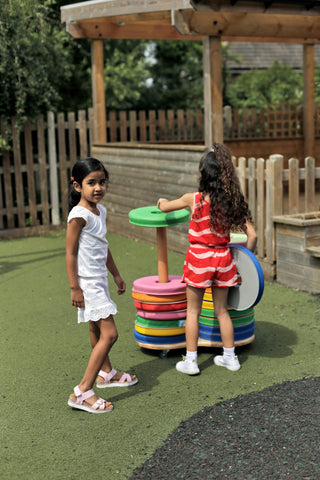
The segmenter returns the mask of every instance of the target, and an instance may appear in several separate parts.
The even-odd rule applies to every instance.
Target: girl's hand
[[[159,198],[157,202],[157,208],[161,209],[160,208],[160,203],[163,202],[167,202],[169,201],[165,198]]]
[[[114,280],[116,284],[118,287],[118,292],[117,290],[118,295],[123,295],[121,294],[125,293],[126,288],[126,284],[125,283],[121,277],[120,275],[115,275],[114,278]]]
[[[83,293],[80,287],[76,288],[72,288],[71,291],[71,302],[73,306],[80,308],[84,308],[85,304],[84,303],[84,298]]]
[[[163,198],[159,198],[157,202],[157,206],[162,212],[166,213],[171,212],[176,210],[180,210],[186,208],[190,208],[192,212],[193,208],[194,194],[192,193],[188,193],[186,194],[185,194],[181,197],[175,200],[169,201],[167,199]]]

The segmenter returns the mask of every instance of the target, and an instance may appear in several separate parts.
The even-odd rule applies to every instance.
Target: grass
[[[256,338],[253,344],[237,349],[242,369],[235,373],[213,366],[212,355],[220,350],[199,349],[200,375],[194,378],[177,373],[174,365],[184,351],[171,351],[166,358],[160,358],[159,352],[141,349],[134,341],[133,334],[135,311],[130,293],[133,281],[139,277],[157,274],[156,248],[136,241],[109,235],[109,240],[114,258],[127,284],[127,294],[119,298],[110,279],[111,294],[118,306],[116,321],[120,336],[111,353],[112,365],[119,370],[137,374],[140,382],[132,388],[103,390],[103,396],[114,403],[113,413],[102,415],[93,415],[74,410],[67,406],[67,398],[83,374],[90,351],[88,325],[77,325],[75,309],[70,305],[70,295],[64,264],[65,231],[46,236],[0,241],[1,365],[0,397],[1,401],[1,479],[23,479],[127,479],[135,468],[143,463],[181,422],[206,406],[281,382],[320,375],[320,365],[318,359],[320,305],[317,297],[267,282],[261,302],[255,307],[256,327]],[[180,274],[183,263],[183,255],[169,252],[169,274]]]

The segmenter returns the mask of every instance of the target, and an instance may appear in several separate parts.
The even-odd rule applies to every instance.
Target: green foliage
[[[148,84],[144,86],[144,90],[141,104],[141,108],[167,109],[171,108],[175,109],[180,108],[195,108],[203,106],[203,97],[202,46],[201,42],[167,41],[157,41],[149,44],[152,61],[150,68],[150,80]]]
[[[52,29],[48,16],[49,12],[46,2],[42,5],[29,0],[1,0],[0,43],[1,47],[0,68],[0,115],[17,115],[22,121],[26,116],[31,117],[40,111],[49,110],[58,99],[58,94],[55,86],[62,80],[60,70],[58,66],[60,62],[64,62],[68,54],[64,48],[60,32]]]
[[[268,104],[272,104],[284,102],[294,102],[301,101],[303,97],[303,81],[302,74],[296,72],[289,66],[278,62],[274,62],[273,66],[267,70],[259,71],[254,71],[242,74],[233,82],[227,85],[227,96],[230,103],[234,108],[251,107],[267,107]]]
[[[320,68],[316,68],[315,70],[314,81],[315,99],[315,103],[320,103]]]
[[[6,151],[10,150],[10,148],[5,139],[4,139],[2,135],[0,135],[0,153],[4,151]]]
[[[149,73],[149,62],[145,54],[147,42],[134,40],[105,40],[104,45],[104,68],[106,95],[106,105],[107,109],[128,109],[139,108],[143,87],[147,80]]]
[[[66,34],[60,23],[60,13],[56,2],[52,0],[43,1],[25,0],[0,0],[0,52],[0,116],[17,116],[22,124],[26,118],[33,118],[38,114],[53,110],[64,109],[64,100],[68,98],[71,90],[70,85],[75,76],[75,69],[79,68],[81,72],[80,79],[87,75],[90,82],[87,63],[80,58],[80,66],[75,64],[75,47],[70,36]],[[78,107],[82,100],[74,95]]]

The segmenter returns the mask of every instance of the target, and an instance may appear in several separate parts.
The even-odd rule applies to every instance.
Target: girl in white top
[[[99,160],[92,158],[86,158],[77,162],[72,169],[72,189],[70,193],[69,201],[71,210],[68,217],[68,222],[66,242],[66,268],[71,290],[71,299],[72,305],[78,308],[78,323],[89,322],[90,337],[92,352],[84,375],[80,383],[74,389],[74,393],[69,396],[68,405],[72,407],[94,413],[103,413],[110,412],[113,408],[112,404],[98,397],[92,389],[94,383],[97,378],[96,387],[101,388],[120,386],[131,386],[138,382],[136,376],[118,372],[112,368],[109,357],[109,351],[119,336],[112,316],[117,313],[117,306],[110,298],[108,286],[108,270],[112,275],[121,296],[125,291],[126,285],[121,277],[111,254],[106,237],[106,209],[99,203],[106,194],[108,172]]]

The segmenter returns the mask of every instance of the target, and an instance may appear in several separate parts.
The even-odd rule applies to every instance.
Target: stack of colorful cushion
[[[137,312],[134,333],[135,339],[138,345],[145,348],[154,349],[169,349],[181,348],[185,346],[185,327],[187,302],[186,297],[186,286],[181,280],[181,276],[176,276],[170,275],[168,283],[159,283],[158,276],[144,277],[134,281],[132,295]]]
[[[205,292],[202,304],[201,314],[199,318],[199,337],[198,346],[208,346],[217,347],[222,346],[222,342],[218,320],[214,313],[214,305],[213,303],[211,289],[207,289]],[[234,327],[234,340],[236,346],[244,345],[250,343],[254,340],[254,330],[255,326],[254,311],[254,307],[247,308],[249,309],[238,311],[229,309],[229,313]]]

